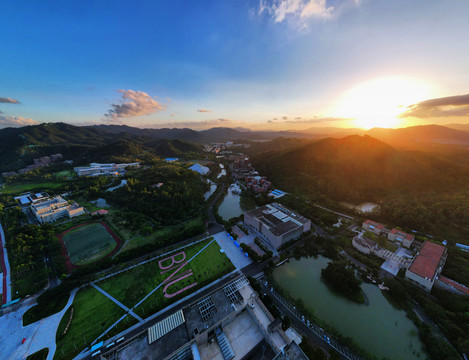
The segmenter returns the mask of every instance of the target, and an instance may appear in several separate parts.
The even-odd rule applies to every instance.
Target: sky
[[[286,129],[295,130],[313,127],[396,127],[429,124],[469,123],[469,2],[457,0],[255,0],[178,1],[134,0],[67,1],[5,0],[0,11],[0,127],[29,125],[46,122],[64,122],[78,125],[111,124],[156,128],[167,127],[190,127],[196,129],[222,126],[277,130]]]

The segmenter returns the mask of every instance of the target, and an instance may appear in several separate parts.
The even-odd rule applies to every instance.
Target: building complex
[[[103,359],[134,360],[136,355],[149,360],[197,360],[203,359],[218,360],[239,360],[249,358],[254,354],[261,355],[254,358],[301,360],[308,359],[295,342],[286,335],[281,328],[281,321],[274,318],[251,287],[245,276],[236,274],[232,277],[211,286],[207,290],[187,301],[177,305],[174,309],[164,311],[138,330],[124,337],[118,336],[105,342],[98,344],[91,350],[95,357]]]
[[[444,246],[433,243],[429,241],[425,241],[422,247],[413,260],[411,264],[406,271],[405,277],[429,291],[431,290],[443,267],[446,260],[447,250]]]
[[[31,210],[33,214],[41,224],[48,223],[58,220],[62,218],[72,218],[83,214],[84,212],[83,207],[79,206],[75,203],[70,204],[60,196],[57,196],[53,198],[40,196],[40,199],[32,199]]]
[[[104,164],[100,163],[92,163],[87,167],[75,167],[74,170],[78,176],[89,176],[112,175],[119,175],[124,174],[128,167],[137,167],[141,166],[139,162],[135,162],[133,163],[123,163],[119,164],[111,163]]]
[[[299,237],[305,232],[310,231],[311,227],[311,222],[310,220],[278,203],[273,203],[244,213],[244,222],[250,226],[263,236],[275,249],[277,249],[287,242]]]

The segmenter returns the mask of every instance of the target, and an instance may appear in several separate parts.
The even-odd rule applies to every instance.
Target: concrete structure
[[[445,263],[447,254],[447,249],[443,246],[427,241],[426,240],[422,247],[413,260],[411,264],[408,268],[405,275],[406,277],[427,290],[430,291],[432,288]]]
[[[89,176],[112,175],[117,175],[124,174],[127,167],[140,167],[140,162],[135,162],[133,163],[123,163],[119,164],[111,163],[104,164],[100,163],[92,163],[87,167],[75,167],[74,170],[78,176]]]
[[[84,214],[84,209],[76,204],[70,204],[60,196],[52,198],[43,198],[42,201],[33,202],[31,206],[31,210],[32,212],[41,224],[52,222],[65,217],[71,218]]]
[[[366,230],[374,233],[378,235],[380,235],[384,230],[384,225],[368,219],[362,224],[362,228]]]
[[[118,345],[112,339],[113,349],[102,351],[100,359],[134,360],[137,354],[139,359],[158,360],[227,360],[240,360],[246,358],[254,352],[258,355],[260,347],[267,348],[262,350],[268,359],[272,359],[284,349],[289,349],[290,342],[275,320],[259,299],[244,276],[240,276],[227,284],[215,287],[212,291],[180,309],[163,313],[156,324]],[[306,357],[300,357],[299,360],[306,360]],[[101,349],[108,349],[108,344]],[[287,359],[297,359],[293,357]]]
[[[244,222],[263,235],[275,249],[277,249],[287,242],[300,237],[302,233],[310,231],[311,227],[311,221],[297,213],[277,203],[273,203],[244,213]]]
[[[392,241],[396,241],[401,243],[403,247],[410,248],[415,238],[415,236],[404,232],[400,230],[393,228],[388,234],[388,239]]]
[[[198,173],[202,175],[205,175],[209,173],[209,168],[201,165],[197,163],[193,165],[189,168],[189,169]]]

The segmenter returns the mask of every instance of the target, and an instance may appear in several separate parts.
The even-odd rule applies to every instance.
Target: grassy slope
[[[64,184],[60,182],[15,182],[13,183],[9,183],[5,184],[4,188],[3,193],[8,194],[17,194],[28,191],[37,189],[45,189],[45,190],[58,188]]]
[[[88,345],[123,315],[126,312],[118,306],[116,304],[93,288],[89,287],[78,291],[72,305],[74,309],[74,315],[68,331],[66,335],[62,337],[62,332],[58,332],[56,337],[57,341],[57,348],[54,359],[60,359],[62,355],[62,349],[66,355],[65,359],[70,359],[83,349],[83,333]],[[64,329],[69,320],[69,316],[64,316],[59,325],[59,329]],[[74,342],[77,346],[77,351],[74,350]]]
[[[133,306],[158,285],[166,279],[169,275],[168,273],[161,276],[157,261],[153,261],[97,284],[104,290],[129,307]],[[229,272],[233,267],[227,257],[219,252],[220,248],[216,242],[214,242],[188,264],[182,271],[193,269],[194,276],[189,277],[174,285],[168,291],[173,292],[196,281],[199,284],[214,280],[223,274]],[[142,316],[148,315],[174,301],[163,297],[163,288],[161,287],[141,305],[146,311],[139,307],[136,312]],[[185,250],[187,260],[193,256],[207,244],[207,242],[202,242]],[[195,290],[195,288],[191,288],[185,295]]]
[[[82,332],[84,333],[88,344],[100,335],[106,329],[123,315],[124,311],[103,295],[93,288],[86,288],[78,292],[72,305],[74,309],[74,315],[68,332],[65,336],[61,335],[69,319],[69,311],[64,315],[58,328],[57,337],[58,344],[55,359],[61,358],[62,346],[66,355],[66,359],[70,359],[83,349],[83,339]],[[159,275],[158,261],[153,261],[96,284],[127,306],[132,307],[166,278],[169,274]],[[218,244],[214,241],[185,268],[193,270],[194,276],[177,283],[168,290],[172,292],[191,283],[197,278],[198,285],[181,294],[182,297],[211,282],[235,268],[224,254],[220,253]],[[162,294],[162,288],[160,288],[135,311],[142,317],[147,317],[178,299],[178,297],[167,299]],[[133,317],[127,316],[108,336],[116,334],[133,325],[136,321]],[[186,248],[186,259],[189,259],[205,246],[208,241]],[[77,345],[77,351],[74,351],[74,338]]]

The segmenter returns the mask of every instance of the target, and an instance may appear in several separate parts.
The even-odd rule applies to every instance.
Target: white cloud
[[[159,102],[143,91],[125,90],[118,90],[118,92],[122,93],[123,102],[120,104],[112,104],[112,108],[104,115],[108,121],[119,121],[118,118],[126,118],[151,114],[165,109],[165,105],[160,104]]]
[[[197,112],[205,113],[212,112],[211,110],[205,109],[197,109]]]
[[[0,127],[18,127],[30,125],[35,125],[39,124],[39,122],[35,120],[30,118],[26,118],[19,116],[14,116],[0,115]]]
[[[328,6],[326,0],[275,0],[269,3],[265,0],[260,0],[258,15],[259,15],[265,12],[272,16],[275,22],[279,23],[284,21],[288,17],[297,17],[303,19],[308,19],[312,18],[321,19],[330,19],[335,13],[335,8],[332,6]]]

